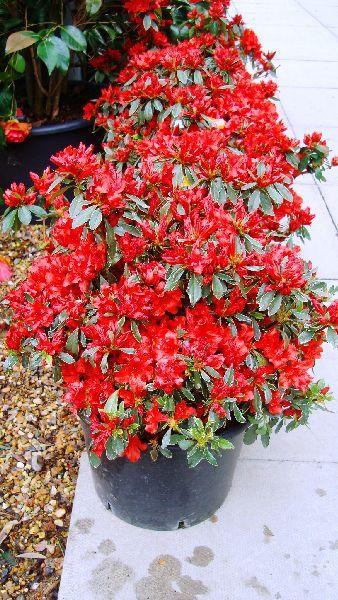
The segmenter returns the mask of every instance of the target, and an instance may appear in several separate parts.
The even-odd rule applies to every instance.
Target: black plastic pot
[[[33,128],[31,135],[22,143],[12,144],[8,144],[4,150],[0,152],[0,188],[7,189],[12,182],[22,182],[28,185],[33,185],[29,175],[30,171],[40,174],[47,166],[51,164],[49,160],[52,155],[69,145],[77,146],[81,141],[87,145],[93,144],[97,146],[98,142],[97,136],[92,133],[92,124],[82,119],[77,119],[61,124],[49,125]]]
[[[223,451],[218,458],[218,468],[204,461],[192,469],[188,467],[186,453],[177,446],[171,446],[173,457],[169,459],[159,455],[157,462],[152,460],[148,451],[141,454],[140,461],[132,462],[122,457],[109,462],[104,452],[101,464],[98,468],[91,468],[96,492],[105,506],[119,518],[138,527],[157,530],[172,530],[192,526],[212,516],[224,501],[231,487],[233,475],[243,440],[245,425],[237,424],[225,431],[223,435],[235,445],[234,450]],[[87,449],[89,449],[90,437],[88,422],[80,417],[84,432]]]

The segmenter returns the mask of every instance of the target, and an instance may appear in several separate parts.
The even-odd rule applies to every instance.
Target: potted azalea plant
[[[320,134],[307,135],[303,145],[288,136],[274,106],[275,83],[257,79],[271,70],[271,55],[264,54],[254,33],[244,27],[241,17],[227,18],[221,1],[200,3],[191,2],[184,24],[188,39],[132,55],[119,76],[119,84],[104,91],[100,99],[86,109],[107,132],[106,157],[94,153],[92,147],[68,147],[51,158],[56,168],[34,177],[34,188],[13,185],[4,195],[8,207],[3,220],[4,229],[18,228],[26,215],[47,209],[57,218],[51,230],[47,254],[34,262],[27,277],[7,298],[14,315],[7,336],[7,369],[20,361],[29,368],[50,364],[57,380],[64,380],[65,398],[81,418],[97,491],[105,505],[121,518],[136,525],[156,529],[171,529],[192,525],[212,515],[226,497],[242,441],[249,444],[260,438],[266,447],[273,432],[305,426],[313,409],[324,408],[331,395],[324,382],[314,380],[311,370],[326,340],[337,345],[338,303],[331,300],[334,290],[318,280],[311,264],[303,260],[294,240],[305,238],[313,217],[293,188],[294,178],[307,171],[322,179],[329,151]],[[248,59],[255,68],[252,76],[245,67]],[[158,27],[162,16],[149,17]]]

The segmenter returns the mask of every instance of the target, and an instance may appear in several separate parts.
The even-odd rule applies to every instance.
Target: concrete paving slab
[[[251,460],[255,459],[288,461],[329,462],[338,462],[338,447],[336,434],[338,427],[338,373],[336,368],[337,360],[337,352],[329,344],[325,344],[323,356],[316,365],[314,373],[314,380],[324,379],[329,385],[335,400],[327,406],[329,412],[318,409],[312,414],[308,427],[301,427],[289,433],[282,431],[272,436],[270,444],[267,449],[263,447],[260,441],[255,442],[252,446],[243,446],[242,457]]]
[[[308,89],[300,88],[289,88],[281,87],[279,95],[286,113],[293,127],[303,127],[305,132],[312,131],[314,127],[318,129],[325,128],[336,127],[338,120],[338,85],[336,89],[328,88],[324,90],[313,87]]]
[[[321,191],[324,195],[325,201],[338,229],[338,189],[337,185],[327,185],[321,187]]]
[[[82,459],[58,600],[175,600],[257,600],[264,598],[287,600],[336,600],[338,593],[338,523],[336,517],[336,507],[338,499],[338,465],[239,460],[232,489],[223,506],[212,519],[194,527],[173,532],[157,532],[139,529],[119,520],[103,507],[94,492],[87,458],[84,454]]]
[[[252,3],[244,5],[241,2],[237,3],[237,8],[236,12],[241,14],[245,20],[254,30],[262,25],[262,18],[264,15],[264,23],[267,27],[283,25],[283,26],[298,27],[301,19],[302,27],[316,27],[318,24],[314,18],[306,13],[294,3],[286,5],[281,13],[279,5],[263,4]]]
[[[276,59],[276,63],[280,59],[307,60],[337,60],[338,46],[338,42],[329,31],[317,24],[312,27],[303,27],[300,21],[295,26],[283,25],[265,25],[265,18],[263,15],[260,23],[256,22],[254,28],[265,50],[277,50]],[[248,26],[251,26],[249,18],[247,20]],[[280,7],[280,11],[284,10]]]
[[[293,87],[310,88],[316,87],[317,89],[328,88],[338,88],[338,53],[337,55],[337,62],[325,61],[295,61],[285,60],[277,58],[276,63],[278,67],[277,73],[279,86]],[[309,101],[311,99],[311,92],[308,92]],[[323,93],[325,98],[325,91]]]
[[[312,16],[319,23],[328,28],[338,26],[338,7],[337,3],[331,2],[326,0],[320,3],[311,1],[309,2],[306,0],[301,0],[296,2],[300,7],[302,6],[308,16]]]
[[[301,247],[304,258],[311,261],[318,271],[318,277],[326,279],[336,279],[338,276],[338,241],[337,232],[331,216],[326,206],[320,191],[316,185],[312,185],[301,186],[295,185],[295,189],[302,197],[304,201],[304,205],[310,207],[311,211],[315,216],[310,228],[311,240],[305,242]],[[323,243],[324,237],[326,242]]]

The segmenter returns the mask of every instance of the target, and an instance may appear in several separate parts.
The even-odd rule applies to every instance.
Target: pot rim
[[[86,120],[82,118],[74,119],[67,122],[48,125],[42,125],[38,127],[33,127],[31,132],[31,136],[44,136],[54,134],[62,133],[83,128],[90,126],[90,123]]]

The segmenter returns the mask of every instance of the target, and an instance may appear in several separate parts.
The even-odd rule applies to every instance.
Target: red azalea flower
[[[12,183],[10,188],[5,191],[3,197],[4,201],[6,205],[11,207],[15,207],[23,205],[34,205],[36,198],[36,193],[33,191],[26,191],[26,186],[22,183]]]
[[[123,456],[127,457],[130,461],[135,462],[139,460],[141,455],[141,451],[147,450],[147,444],[142,442],[137,435],[134,435],[129,438],[128,444],[123,454]]]
[[[168,417],[162,413],[159,409],[158,402],[154,400],[152,408],[146,411],[144,420],[146,424],[145,429],[148,433],[154,434],[158,431],[159,423],[168,421]]]
[[[196,409],[192,407],[187,405],[185,401],[178,402],[175,407],[174,420],[178,421],[190,418],[191,416],[196,415]]]

